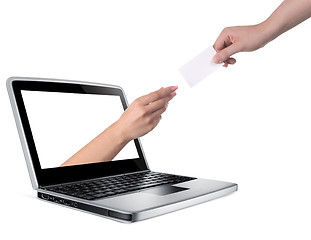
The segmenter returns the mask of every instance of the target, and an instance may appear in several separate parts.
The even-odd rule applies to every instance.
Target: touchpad
[[[159,187],[144,191],[144,193],[148,193],[158,195],[166,195],[182,191],[187,190],[189,189],[187,188],[172,186],[162,186],[160,187]]]

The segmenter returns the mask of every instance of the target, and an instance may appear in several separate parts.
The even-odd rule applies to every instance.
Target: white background
[[[126,239],[245,239],[310,239],[311,198],[310,193],[311,130],[310,33],[310,19],[256,52],[236,54],[237,64],[227,69],[222,68],[191,90],[178,73],[179,67],[212,44],[225,26],[255,24],[265,19],[282,2],[269,0],[177,1],[89,1],[9,1],[0,2],[1,155],[1,219],[5,220],[2,226],[1,235],[14,239],[21,237],[31,239],[94,239],[103,238]],[[179,89],[158,127],[141,140],[151,169],[161,171],[235,182],[239,184],[239,191],[226,197],[180,211],[131,225],[125,225],[88,214],[39,201],[32,190],[5,87],[5,80],[13,75],[94,81],[119,85],[123,87],[130,102],[142,95],[161,87],[177,84]]]
[[[70,93],[64,93],[29,91],[22,91],[22,95],[37,151],[40,163],[42,168],[53,168],[58,167],[71,157],[88,143],[112,124],[119,119],[124,110],[119,96],[97,95],[78,94]],[[134,141],[131,141],[115,156],[114,160],[118,160],[138,158],[138,153],[135,146]]]

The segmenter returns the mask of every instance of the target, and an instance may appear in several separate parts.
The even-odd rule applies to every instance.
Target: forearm
[[[136,99],[122,115],[119,120],[114,123],[85,146],[60,166],[66,166],[91,163],[111,161],[122,149],[130,141],[139,137],[143,136],[155,128],[161,119],[161,114],[166,110],[168,103],[176,94],[177,86],[173,86],[164,88]]]
[[[267,20],[260,24],[266,30],[265,41],[266,43],[271,41],[283,33],[294,27],[307,19],[311,16],[311,0],[284,0],[281,4],[270,16]]]
[[[118,125],[118,122],[117,121],[100,134],[91,141],[75,154],[60,166],[66,166],[83,164],[103,162],[110,161],[115,157],[128,142],[128,140],[123,137],[124,135],[121,129]]]

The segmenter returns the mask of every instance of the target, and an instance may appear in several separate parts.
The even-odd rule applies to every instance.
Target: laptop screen
[[[77,93],[51,92],[22,90],[21,92],[32,133],[41,166],[42,169],[59,167],[63,164],[93,139],[116,121],[117,121],[124,111],[120,97],[116,95],[83,94]],[[134,159],[139,157],[135,146],[134,141],[130,141],[112,161],[128,159]],[[92,159],[81,159],[76,164],[74,160],[70,165],[92,163]],[[103,159],[103,162],[109,160]]]
[[[112,159],[104,159],[94,162],[90,158],[76,161],[79,154],[74,155],[112,124],[118,120],[128,105],[121,87],[96,83],[51,79],[18,78],[17,77],[8,82],[10,97],[16,112],[15,116],[17,123],[27,164],[33,180],[33,187],[51,185],[61,183],[128,173],[149,170],[139,139],[135,139],[130,142]]]

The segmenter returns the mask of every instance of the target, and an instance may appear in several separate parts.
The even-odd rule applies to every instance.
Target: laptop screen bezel
[[[124,110],[126,110],[128,106],[123,92],[121,88],[116,86],[87,84],[83,83],[60,82],[46,81],[16,80],[12,82],[12,86],[21,122],[31,159],[34,171],[39,187],[83,180],[123,174],[148,170],[148,166],[146,162],[140,142],[138,139],[134,139],[134,141],[139,157],[134,159],[127,159],[116,161],[71,166],[42,169],[40,163],[27,113],[22,96],[21,90],[48,92],[57,92],[68,93],[89,94],[112,95],[120,97]]]

